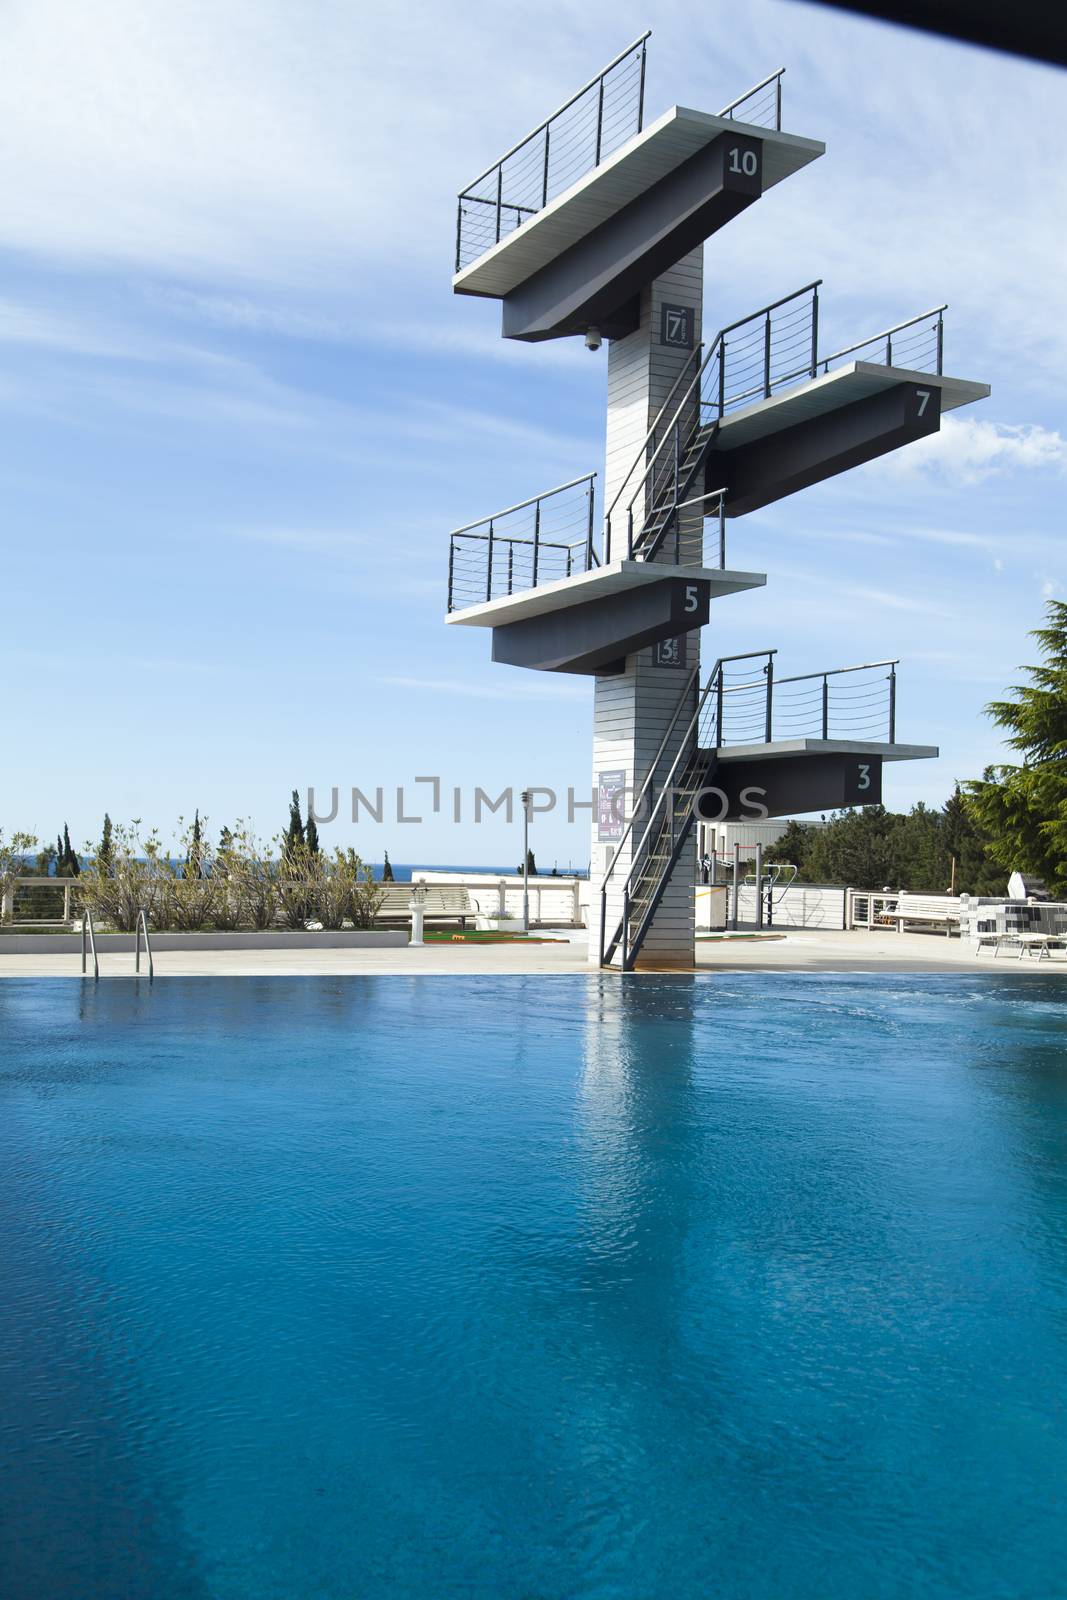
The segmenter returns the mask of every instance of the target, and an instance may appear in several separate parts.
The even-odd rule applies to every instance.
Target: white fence
[[[523,878],[518,875],[499,877],[488,874],[476,877],[458,872],[438,871],[415,871],[412,881],[466,889],[473,907],[480,915],[521,917],[523,906]],[[587,879],[533,876],[529,880],[530,921],[536,924],[563,926],[588,926],[590,885]]]
[[[821,928],[841,930],[844,926],[846,889],[837,887],[804,884],[775,890],[769,924],[765,911],[764,926],[791,928]],[[730,884],[698,887],[696,892],[697,928],[704,930],[721,930],[731,925],[733,916],[733,890]],[[739,926],[756,927],[759,911],[755,886],[741,884],[738,895],[737,920]]]

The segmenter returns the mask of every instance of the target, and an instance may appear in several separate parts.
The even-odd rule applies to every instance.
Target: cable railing
[[[647,40],[651,35],[650,29],[628,46],[550,116],[461,192],[458,198],[455,268],[457,273],[511,233],[643,128]]]
[[[724,662],[717,664],[710,692],[705,698],[698,730],[700,748],[709,749],[810,738],[896,743],[896,659],[775,678],[775,650],[760,653],[764,663],[758,671],[729,672]]]
[[[621,555],[651,560],[678,524],[681,509],[703,499],[706,516],[717,515],[724,522],[723,490],[704,492],[700,484],[715,431],[727,415],[803,381],[811,381],[850,358],[912,371],[943,373],[945,304],[824,356],[818,351],[821,278],[720,329],[710,345],[698,345],[685,362],[630,468],[605,512],[604,561]],[[725,564],[725,537],[719,540]]]
[[[594,501],[596,473],[591,473],[451,532],[448,574],[448,613],[589,571],[600,563],[594,544]]]
[[[782,79],[786,69],[781,67],[720,111],[719,116],[753,125],[771,128],[781,132],[782,90]]]

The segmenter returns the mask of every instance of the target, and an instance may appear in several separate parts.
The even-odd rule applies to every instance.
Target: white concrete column
[[[663,305],[691,308],[694,344],[701,339],[703,250],[700,246],[643,292],[639,329],[609,346],[605,498],[607,507],[632,466],[654,420],[692,352],[663,342]],[[626,817],[648,772],[690,674],[699,661],[699,630],[684,636],[679,666],[657,665],[654,646],[627,658],[623,673],[595,677],[593,773],[594,793],[603,774],[623,773],[627,792]],[[695,828],[646,937],[638,965],[689,966],[694,958],[697,839]],[[591,850],[590,961],[599,961],[601,883],[616,844],[604,838],[600,816],[593,814]],[[632,843],[639,839],[644,823],[637,823],[636,834],[623,849],[607,894],[607,936],[612,933],[622,912],[622,885],[630,864]],[[703,519],[700,510],[683,514],[682,562],[701,566]],[[626,488],[613,518],[611,560],[625,556],[626,522],[624,507],[633,490]],[[695,688],[677,727],[680,735],[689,721],[697,701]],[[657,559],[674,563],[674,538]],[[672,757],[679,743],[676,737],[668,748]]]

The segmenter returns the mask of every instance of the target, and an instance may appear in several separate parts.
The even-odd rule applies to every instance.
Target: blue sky
[[[991,400],[953,415],[938,438],[732,524],[731,562],[768,573],[767,589],[716,603],[704,655],[776,645],[781,673],[900,655],[899,736],[942,746],[942,760],[890,771],[887,803],[935,802],[1000,753],[981,706],[1015,678],[1047,595],[1063,596],[1062,509],[1067,460],[1064,79],[1055,71],[785,0],[726,4],[442,5],[143,0],[41,0],[4,7],[5,71],[0,90],[0,280],[4,786],[0,824],[53,835],[66,818],[76,842],[97,835],[103,810],[171,829],[198,805],[215,826],[243,815],[269,836],[283,824],[292,786],[394,788],[426,773],[463,787],[589,784],[590,685],[491,665],[486,633],[442,627],[448,529],[600,464],[606,361],[573,342],[512,347],[499,339],[499,306],[450,295],[455,193],[627,41],[649,26],[648,117],[678,103],[711,110],[785,63],[785,127],[826,141],[827,155],[732,223],[708,248],[705,324],[710,329],[820,276],[825,349],[947,300],[946,370],[993,384]],[[516,827],[450,823],[446,814],[417,825],[335,824],[323,836],[377,859],[497,863],[517,859]],[[560,815],[534,824],[539,861],[586,862],[589,829]]]

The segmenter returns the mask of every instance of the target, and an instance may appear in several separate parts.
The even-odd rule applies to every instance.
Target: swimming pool
[[[352,1600],[356,1597],[583,1600],[1049,1596],[1062,1593],[1067,1562],[1067,1434],[1067,989],[1057,977],[832,976],[220,979],[0,983],[0,1440],[0,1589],[8,1600]]]

